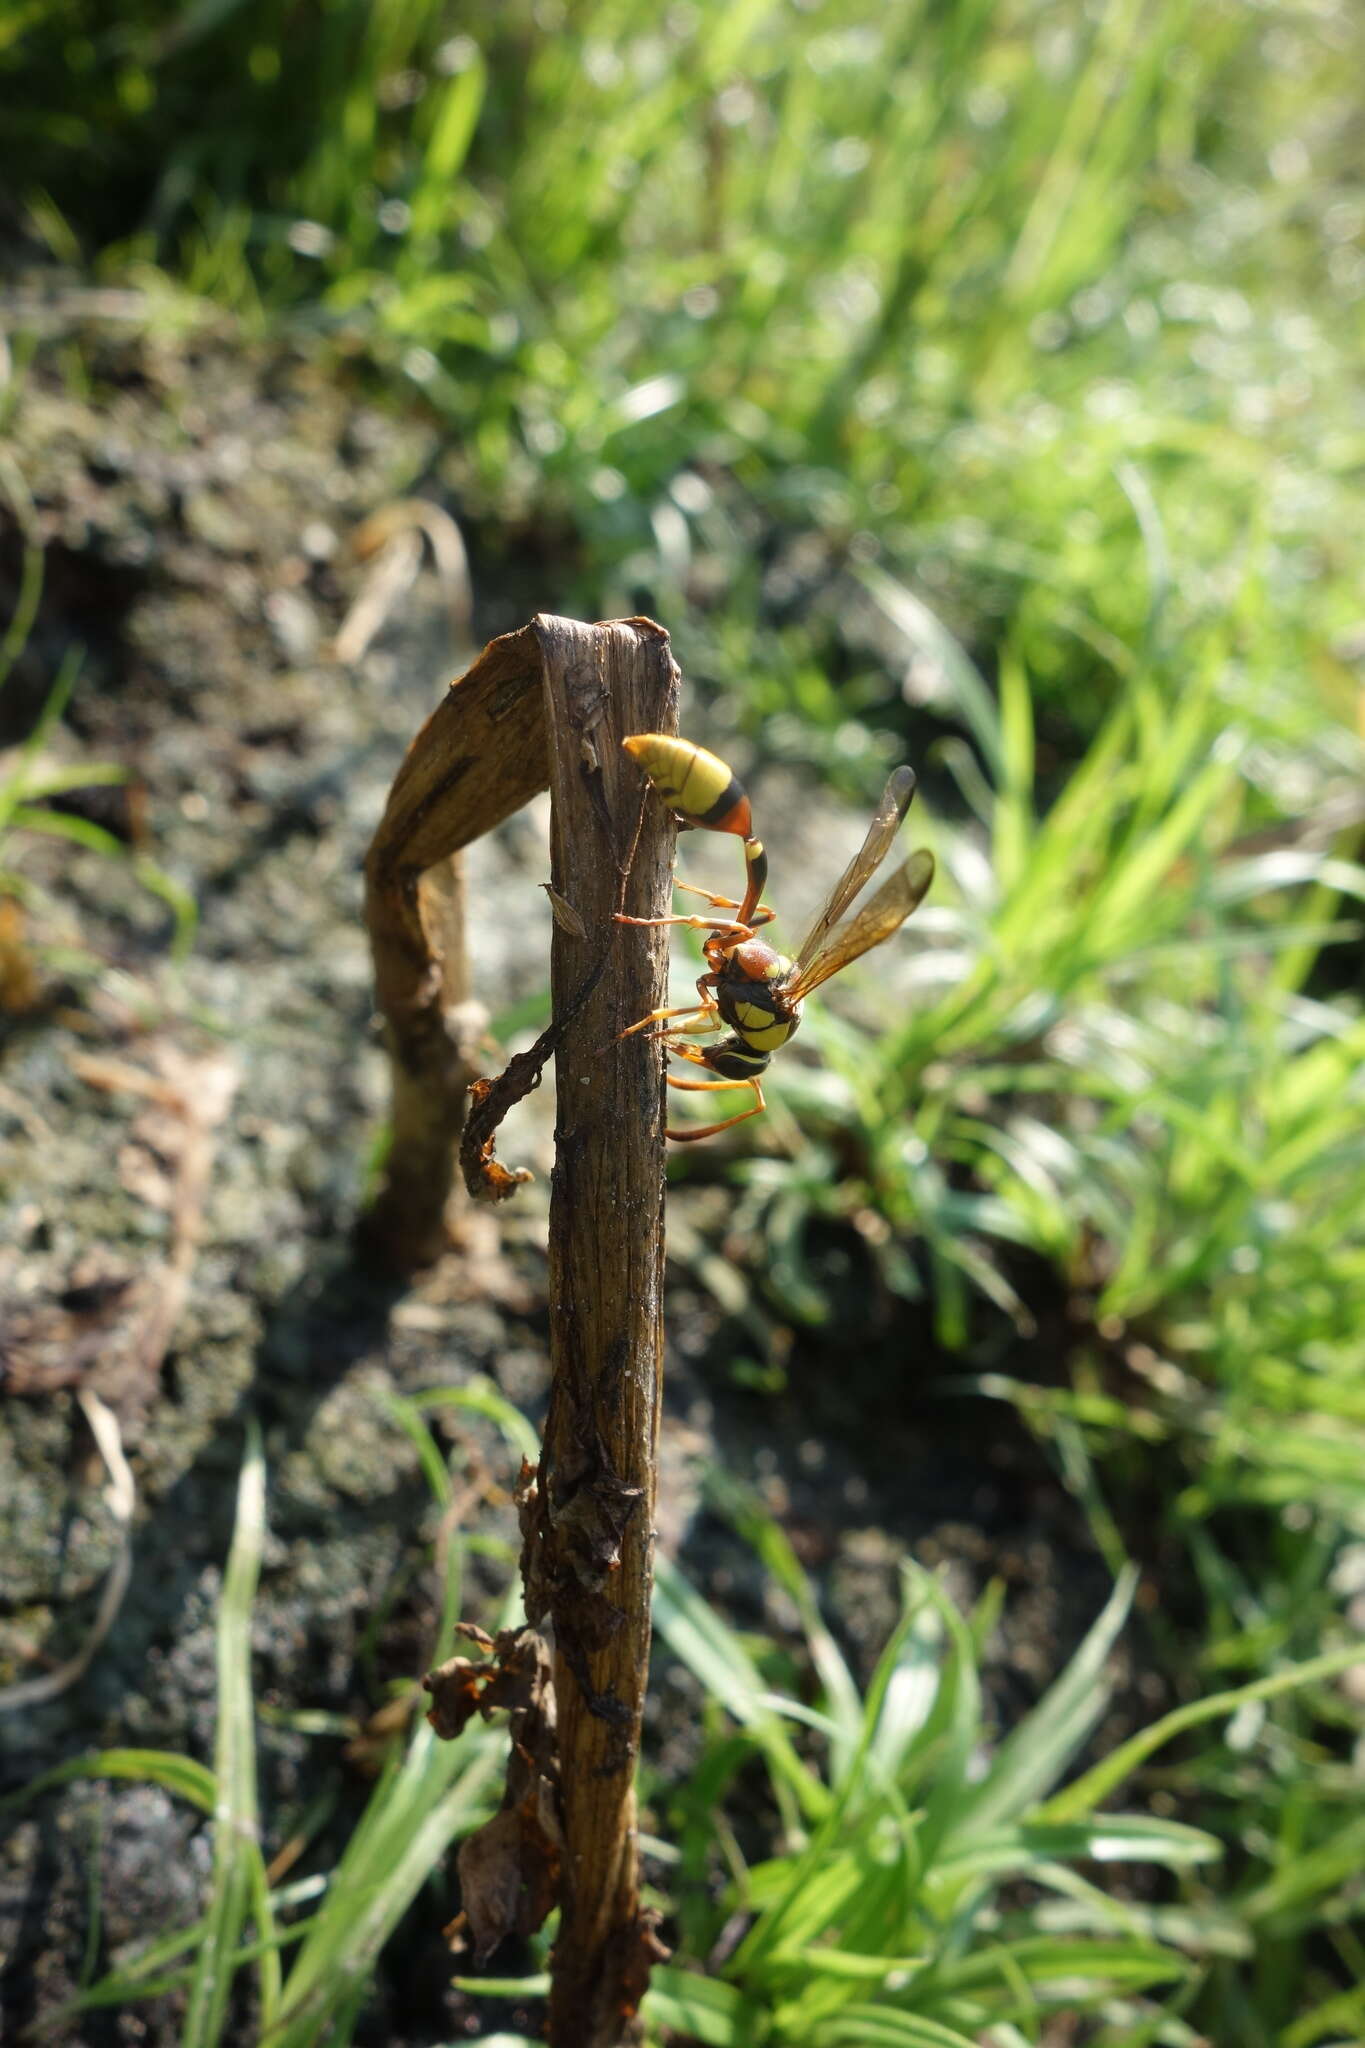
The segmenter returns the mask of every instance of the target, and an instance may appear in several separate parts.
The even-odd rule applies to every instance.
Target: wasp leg
[[[736,934],[736,944],[751,935],[751,927],[731,919],[715,919],[698,916],[674,915],[656,918],[639,918],[616,912],[614,921],[633,926],[649,927],[678,926],[714,932],[727,932]]]
[[[710,1137],[764,1111],[766,1105],[758,1079],[753,1077],[736,1080],[694,1081],[667,1075],[669,1086],[691,1091],[707,1091],[740,1087],[751,1087],[757,1099],[753,1107],[714,1124],[682,1130],[667,1129],[666,1136],[676,1142],[693,1142]]]
[[[737,909],[739,905],[739,899],[734,899],[708,891],[698,885],[693,885],[675,876],[673,880],[674,889],[699,895],[716,908]]]
[[[666,1041],[669,1054],[683,1060],[706,1066],[710,1065],[708,1049],[686,1044],[675,1033],[660,1033]],[[670,1076],[666,1076],[671,1085],[685,1085]],[[725,1083],[725,1085],[747,1085],[747,1081]],[[713,1085],[708,1083],[689,1083],[694,1087]]]
[[[738,909],[738,922],[750,924],[754,919],[768,875],[768,863],[762,842],[749,836],[744,842],[747,879],[746,894]]]
[[[752,1087],[756,1085],[752,1077],[709,1080],[695,1080],[669,1074],[665,1076],[668,1085],[681,1090],[690,1091],[709,1091]]]
[[[646,1042],[666,1040],[669,1051],[680,1057],[706,1062],[707,1053],[695,1048],[690,1048],[682,1042],[684,1038],[712,1035],[726,1028],[715,1006],[705,1006],[692,1013],[696,1021],[676,1024],[645,1034]]]
[[[687,1016],[702,1016],[716,1011],[716,1004],[709,1002],[698,1005],[687,1005],[662,1008],[647,1014],[618,1035],[617,1042],[665,1019]],[[655,1035],[668,1036],[664,1033]]]
[[[660,1037],[699,1037],[723,1031],[726,1027],[716,1004],[707,1002],[696,1012],[697,1021],[676,1025],[672,1030],[653,1034]]]
[[[701,896],[715,908],[738,910],[741,906],[738,900],[714,894],[675,877],[674,888]],[[748,929],[755,929],[775,920],[778,914],[773,906],[761,904],[756,906],[748,922]]]

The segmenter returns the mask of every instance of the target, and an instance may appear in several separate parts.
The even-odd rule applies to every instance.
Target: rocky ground
[[[457,510],[450,456],[430,421],[394,416],[310,352],[248,345],[226,329],[153,325],[74,290],[43,286],[31,359],[16,352],[6,433],[0,607],[16,610],[24,529],[44,556],[42,599],[0,698],[0,747],[23,738],[66,660],[80,661],[66,717],[43,744],[46,764],[121,764],[131,780],[62,796],[65,809],[114,831],[120,853],[12,829],[0,842],[0,874],[20,877],[22,906],[0,930],[5,1039],[0,1072],[0,1282],[7,1401],[0,1433],[0,1684],[29,1684],[81,1651],[123,1541],[90,1429],[91,1397],[115,1419],[136,1496],[127,1594],[86,1672],[50,1699],[0,1712],[0,1790],[88,1749],[123,1743],[210,1755],[214,1712],[214,1617],[248,1415],[264,1425],[271,1534],[254,1630],[266,1825],[273,1846],[322,1788],[337,1799],[321,1852],[334,1851],[367,1788],[341,1741],[281,1726],[300,1707],[363,1719],[430,1657],[433,1515],[412,1447],[386,1411],[385,1395],[485,1376],[536,1417],[544,1394],[543,1201],[552,1109],[549,1085],[502,1134],[502,1157],[537,1165],[540,1180],[501,1217],[501,1258],[446,1266],[401,1291],[359,1269],[350,1243],[385,1105],[359,902],[360,862],[403,748],[474,644],[562,601],[545,559],[491,531],[472,533],[474,618],[463,639],[460,576],[404,542],[389,508],[413,500]],[[740,1626],[786,1628],[749,1555],[701,1502],[701,1473],[716,1462],[757,1485],[820,1580],[831,1616],[865,1667],[894,1619],[899,1558],[943,1566],[963,1598],[999,1573],[1010,1593],[988,1672],[1002,1720],[1033,1696],[1103,1599],[1104,1577],[1041,1461],[997,1410],[946,1395],[926,1331],[851,1282],[841,1328],[774,1339],[786,1384],[756,1392],[733,1368],[765,1341],[711,1285],[730,1202],[720,1177],[675,1194],[662,1538]],[[12,1814],[0,1856],[0,2001],[14,2026],[46,2015],[87,1975],[92,1889],[103,1899],[96,1969],[127,1942],[192,1917],[209,1862],[197,1817],[154,1788],[81,1783]],[[537,1022],[548,957],[543,819],[528,812],[474,854],[475,972],[505,1039]],[[469,2022],[438,1934],[451,1899],[424,1896],[403,1931],[362,2037],[391,2044],[451,2039]],[[468,1526],[509,1536],[510,1451],[465,1417],[451,1434],[473,1486]],[[693,1753],[695,1695],[662,1656],[651,1705],[650,1756],[666,1776]],[[50,2039],[175,2041],[176,2010],[106,2016]],[[482,1620],[502,1586],[485,1560],[468,1589],[468,1610]],[[196,904],[198,926],[176,954],[173,902]]]

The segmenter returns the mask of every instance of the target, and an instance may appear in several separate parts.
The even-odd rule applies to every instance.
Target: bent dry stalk
[[[645,619],[592,626],[542,616],[488,648],[420,732],[401,769],[367,863],[367,912],[395,1076],[394,1139],[368,1239],[392,1264],[415,1269],[445,1243],[454,1143],[463,1125],[472,1062],[457,1019],[472,994],[458,931],[431,898],[430,870],[442,867],[447,897],[459,886],[449,866],[460,849],[547,785],[551,791],[551,885],[558,904],[551,951],[552,1023],[534,1056],[556,1055],[557,1117],[549,1235],[551,1394],[538,1473],[525,1475],[520,1497],[527,1623],[552,1641],[549,1693],[520,1631],[483,1666],[457,1659],[432,1676],[434,1723],[444,1732],[459,1715],[506,1703],[526,1718],[504,1808],[461,1859],[478,1897],[482,1947],[557,1900],[562,1915],[552,1963],[549,2038],[559,2048],[611,2048],[640,2039],[638,2007],[658,1945],[640,1905],[634,1779],[647,1668],[662,1339],[664,1137],[659,1053],[637,1037],[605,1060],[600,1052],[666,992],[666,933],[652,929],[639,945],[622,945],[617,914],[653,921],[669,909],[674,822],[659,806],[645,803],[622,739],[675,721],[678,677],[663,630]],[[492,1115],[473,1149],[491,1159]]]

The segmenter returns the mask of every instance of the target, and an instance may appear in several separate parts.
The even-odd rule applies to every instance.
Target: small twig
[[[40,1677],[20,1681],[0,1690],[0,1712],[44,1704],[68,1689],[84,1675],[118,1615],[131,1579],[131,1526],[137,1498],[134,1478],[123,1451],[121,1430],[116,1416],[91,1388],[82,1388],[76,1394],[109,1477],[105,1498],[118,1526],[118,1548],[102,1590],[96,1615],[79,1650],[56,1669]]]
[[[153,1107],[142,1116],[170,1120],[170,1131],[134,1129],[134,1134],[169,1155],[169,1175],[158,1166],[149,1198],[163,1202],[171,1215],[170,1256],[135,1281],[121,1276],[109,1292],[120,1315],[78,1335],[76,1318],[64,1315],[66,1367],[25,1372],[22,1337],[17,1347],[16,1385],[46,1390],[82,1377],[91,1365],[99,1375],[109,1402],[90,1384],[78,1385],[76,1394],[110,1478],[106,1498],[119,1528],[119,1546],[101,1593],[96,1617],[80,1650],[51,1674],[18,1683],[0,1692],[0,1710],[50,1701],[81,1678],[116,1619],[131,1578],[131,1525],[136,1503],[136,1484],[122,1449],[123,1423],[111,1402],[135,1417],[149,1399],[186,1300],[199,1241],[218,1127],[226,1116],[239,1078],[236,1062],[218,1051],[197,1059],[164,1042],[155,1048],[161,1072],[109,1055],[74,1055],[72,1069],[91,1087],[134,1095]]]
[[[424,499],[404,499],[391,502],[365,520],[352,539],[352,549],[357,558],[374,562],[332,645],[335,659],[348,666],[358,662],[416,577],[420,562],[423,536],[430,547],[445,602],[454,648],[467,647],[473,607],[472,584],[467,553],[458,524],[442,507]]]
[[[512,1107],[540,1085],[545,1065],[561,1044],[568,1025],[595,988],[608,962],[604,954],[583,982],[563,1016],[553,1021],[529,1049],[512,1057],[501,1074],[493,1080],[481,1078],[471,1082],[467,1118],[459,1155],[465,1186],[475,1200],[502,1201],[535,1176],[526,1168],[507,1169],[494,1157],[495,1132]]]

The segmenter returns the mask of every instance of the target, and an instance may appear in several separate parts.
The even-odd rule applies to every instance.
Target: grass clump
[[[53,2031],[82,2013],[173,1996],[184,2001],[180,2040],[193,2045],[267,2038],[293,2047],[348,2040],[372,1992],[375,1967],[387,1940],[457,1838],[473,1829],[494,1806],[506,1740],[479,1720],[456,1742],[439,1742],[417,1710],[411,1734],[389,1740],[367,1806],[334,1867],[288,1881],[274,1880],[264,1857],[271,1824],[258,1805],[256,1705],[251,1675],[251,1621],[265,1538],[265,1470],[258,1433],[251,1430],[239,1485],[235,1529],[218,1609],[216,1740],[212,1769],[171,1753],[108,1750],[59,1768],[29,1787],[22,1800],[79,1777],[155,1783],[198,1809],[212,1832],[213,1851],[205,1914],[191,1926],[172,1930],[116,1964],[67,2006],[42,2016],[40,2033]],[[446,1507],[451,1499],[450,1473],[415,1404],[403,1402],[398,1418],[420,1447],[422,1471]],[[449,1647],[460,1608],[462,1547],[454,1540],[447,1546],[438,1651]],[[275,1845],[286,1868],[317,1853],[309,1836],[326,1816],[319,1808],[301,1839]],[[496,1398],[483,1402],[525,1444],[525,1423]]]
[[[923,1574],[907,1574],[903,1615],[861,1696],[780,1533],[747,1516],[766,1563],[797,1603],[822,1691],[816,1706],[799,1706],[769,1691],[753,1651],[671,1573],[660,1578],[660,1632],[740,1726],[738,1736],[713,1723],[711,1749],[679,1803],[683,1866],[697,1871],[725,1858],[730,1881],[714,1896],[683,1901],[690,1949],[726,1957],[705,1983],[668,1969],[650,1997],[653,2014],[707,2042],[904,2043],[909,2048],[950,2048],[977,2041],[1010,2044],[1048,2039],[1049,2017],[1081,2018],[1097,2042],[1194,2044],[1221,1960],[1248,1961],[1267,1925],[1266,1907],[1290,1886],[1228,1887],[1216,1837],[1168,1818],[1100,1810],[1139,1765],[1196,1725],[1228,1719],[1342,1670],[1349,1649],[1193,1704],[1148,1726],[1080,1776],[1066,1775],[1111,1704],[1107,1657],[1127,1616],[1136,1578],[1126,1572],[1081,1647],[1039,1703],[993,1750],[987,1740],[977,1662],[999,1607],[994,1593],[965,1620]],[[784,1853],[750,1869],[732,1833],[715,1830],[715,1805],[756,1756],[783,1821]],[[1345,1868],[1346,1840],[1299,1864],[1299,1905],[1320,1917]],[[796,1755],[789,1729],[812,1733],[823,1769]],[[1096,1879],[1117,1864],[1126,1880],[1118,1893]],[[740,1923],[745,1932],[731,1949],[725,1930]],[[1167,1873],[1155,1887],[1140,1876],[1144,1869]]]
[[[801,1702],[773,1686],[770,1649],[741,1637],[671,1564],[660,1569],[655,1619],[664,1644],[703,1684],[709,1704],[698,1759],[685,1787],[663,1790],[676,1847],[661,1846],[680,1947],[645,2001],[651,2041],[674,2030],[713,2048],[755,2040],[813,2048],[871,2042],[930,2048],[1041,2042],[1052,2016],[1086,2017],[1096,2042],[1190,2047],[1221,1970],[1246,1963],[1287,1931],[1339,1926],[1338,1902],[1355,1866],[1360,1825],[1346,1824],[1258,1884],[1227,1887],[1216,1835],[1160,1814],[1108,1811],[1103,1804],[1157,1753],[1201,1724],[1232,1725],[1342,1671],[1354,1655],[1350,1645],[1184,1706],[1140,1731],[1077,1776],[1069,1773],[1112,1705],[1111,1653],[1129,1615],[1137,1575],[1123,1572],[1101,1616],[1045,1695],[1002,1741],[991,1741],[977,1665],[1000,1608],[998,1587],[963,1618],[931,1577],[907,1567],[901,1617],[861,1692],[780,1529],[739,1499],[730,1507],[797,1613],[818,1695]],[[333,1869],[285,1882],[272,1879],[257,1798],[249,1633],[265,1533],[265,1472],[254,1432],[241,1473],[236,1526],[219,1610],[217,1735],[212,1769],[157,1752],[107,1751],[54,1772],[25,1796],[78,1776],[155,1782],[201,1811],[214,1843],[206,1913],[116,1965],[41,2028],[148,1998],[183,1997],[185,2042],[240,2040],[248,1976],[254,2038],[336,2046],[353,2038],[384,1943],[453,1842],[488,1812],[502,1755],[499,1734],[476,1720],[457,1743],[437,1743],[424,1722],[393,1743],[345,1852]],[[448,1466],[421,1418],[426,1405],[469,1401],[522,1443],[525,1425],[489,1389],[470,1388],[394,1404],[439,1502],[452,1497]],[[752,1805],[755,1766],[780,1823],[778,1852],[754,1864],[744,1854],[727,1804]],[[535,1997],[544,1978],[460,1980],[485,1996]],[[442,1631],[446,1639],[459,1603],[458,1545],[448,1548]],[[1249,2038],[1308,2043],[1324,2036],[1302,2024]],[[1351,1994],[1332,1994],[1319,2007],[1325,2022],[1349,2012]],[[1117,1894],[1097,1880],[1117,1867],[1125,1879]]]

